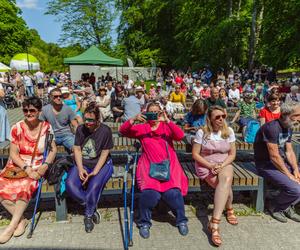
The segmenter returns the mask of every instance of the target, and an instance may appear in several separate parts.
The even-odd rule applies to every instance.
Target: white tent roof
[[[9,71],[10,69],[10,67],[9,67],[4,64],[0,62],[0,71],[3,71],[1,72],[5,71]]]

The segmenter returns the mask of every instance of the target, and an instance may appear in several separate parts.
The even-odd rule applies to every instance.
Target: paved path
[[[61,223],[51,222],[51,220],[41,220],[32,239],[27,239],[25,235],[19,238],[14,238],[7,244],[0,246],[0,249],[79,249],[87,250],[95,249],[123,249],[122,236],[120,224],[120,220],[123,214],[122,209],[112,208],[110,209],[101,209],[102,219],[101,223],[97,225],[92,233],[88,234],[85,233],[82,221],[82,216],[72,216],[71,222]],[[290,221],[285,224],[280,223],[274,220],[267,215],[259,216],[247,216],[239,217],[239,226],[231,226],[222,217],[221,230],[224,244],[220,249],[236,250],[251,249],[255,250],[262,249],[274,250],[283,249],[299,249],[300,243],[299,230],[300,232],[300,224]],[[129,249],[136,250],[145,249],[154,250],[162,249],[166,250],[170,249],[175,250],[194,250],[216,249],[209,242],[207,236],[203,227],[206,228],[207,216],[196,217],[188,205],[186,209],[189,220],[189,226],[190,232],[187,237],[180,236],[176,228],[172,225],[174,221],[171,215],[162,217],[155,217],[151,231],[151,235],[149,239],[145,240],[139,236],[137,228],[134,228],[134,246]]]

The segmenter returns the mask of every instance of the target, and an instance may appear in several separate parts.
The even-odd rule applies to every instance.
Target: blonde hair
[[[210,135],[213,131],[213,128],[211,120],[211,116],[213,112],[213,111],[218,110],[224,113],[225,115],[225,109],[220,106],[214,105],[216,106],[211,106],[208,111],[206,119],[206,124],[202,129],[204,132],[204,138],[208,139]],[[229,138],[230,132],[230,131],[225,120],[224,119],[223,125],[221,129],[221,138],[225,139]]]

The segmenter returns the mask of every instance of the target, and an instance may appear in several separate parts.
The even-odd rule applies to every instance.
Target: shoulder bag
[[[2,173],[1,174],[2,177],[10,179],[18,179],[28,177],[28,175],[25,170],[15,165],[14,167],[4,168],[4,172]],[[35,157],[39,141],[40,138],[43,125],[42,123],[41,125],[38,136],[37,141],[35,145],[31,160],[31,164],[30,164],[31,166]]]
[[[168,143],[166,140],[166,148],[168,156],[168,158],[158,163],[154,163],[150,161],[150,170],[149,175],[150,177],[162,182],[171,180],[170,179],[170,157],[168,149]]]

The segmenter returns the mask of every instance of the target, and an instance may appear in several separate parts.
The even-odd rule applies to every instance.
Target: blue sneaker
[[[139,228],[139,233],[142,238],[146,239],[150,237],[150,227],[148,225],[144,225]]]
[[[186,222],[183,222],[181,223],[177,226],[180,234],[183,236],[186,236],[188,233],[189,232],[188,227]]]

